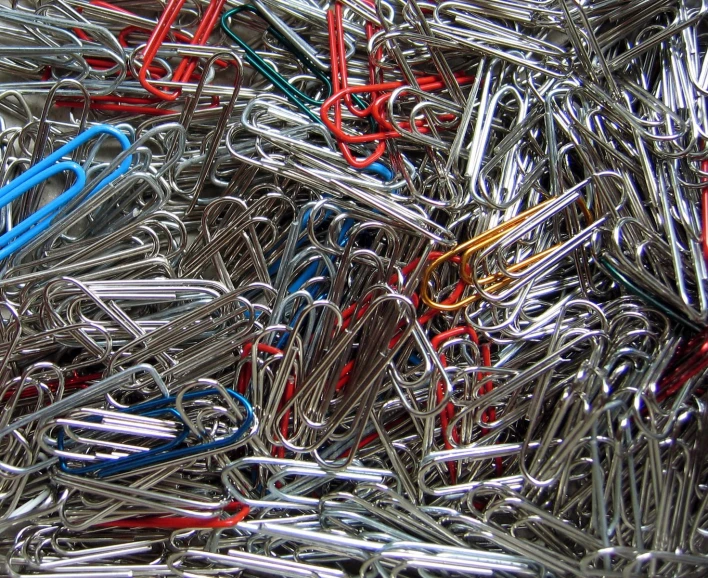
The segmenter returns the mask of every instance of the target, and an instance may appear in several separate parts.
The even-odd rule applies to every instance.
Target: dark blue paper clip
[[[59,466],[62,471],[73,474],[82,474],[95,473],[98,478],[102,478],[160,464],[176,459],[187,458],[225,448],[237,442],[250,428],[254,418],[252,406],[246,399],[234,390],[225,388],[226,393],[243,405],[246,414],[242,424],[234,433],[222,439],[190,446],[183,445],[190,433],[181,414],[173,406],[178,396],[171,396],[145,402],[119,411],[123,413],[139,415],[146,417],[154,417],[168,415],[184,427],[179,434],[169,442],[141,453],[74,468],[69,467],[65,458],[60,458]],[[187,393],[181,397],[183,401],[189,401],[220,393],[218,389],[212,388],[206,390]],[[57,436],[57,448],[61,451],[66,451],[64,431],[60,430]]]
[[[76,175],[76,179],[70,188],[32,214],[10,230],[0,236],[0,259],[4,259],[23,247],[50,226],[54,216],[83,190],[87,180],[84,168],[74,161],[62,161],[61,159],[98,135],[107,135],[116,138],[124,151],[130,147],[131,143],[124,133],[114,127],[107,125],[96,125],[83,132],[59,149],[0,189],[0,208],[4,207],[40,183],[61,172],[70,171]],[[116,169],[99,182],[86,198],[89,198],[109,183],[129,170],[133,155],[128,155]]]

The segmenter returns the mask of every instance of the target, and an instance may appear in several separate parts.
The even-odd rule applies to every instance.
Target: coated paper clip
[[[130,141],[123,132],[109,125],[97,125],[83,132],[52,154],[0,189],[0,208],[4,207],[42,182],[60,173],[67,171],[73,172],[76,178],[72,186],[11,229],[0,235],[0,259],[4,259],[23,247],[50,226],[54,217],[83,190],[87,179],[85,169],[75,161],[60,160],[98,135],[108,135],[116,138],[125,152],[130,146]],[[128,155],[115,170],[101,180],[89,194],[90,197],[114,180],[127,172],[131,165],[132,155]]]

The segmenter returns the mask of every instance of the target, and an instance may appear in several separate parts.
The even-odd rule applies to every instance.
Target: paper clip
[[[153,95],[163,100],[174,101],[180,96],[181,91],[167,92],[154,86],[148,78],[150,68],[158,52],[172,25],[177,18],[186,0],[169,0],[160,18],[145,47],[142,66],[139,72],[139,80],[141,85]],[[203,45],[207,40],[217,22],[220,13],[227,0],[212,0],[209,5],[200,22],[199,26],[189,44],[193,45]],[[184,83],[190,80],[195,70],[198,60],[193,57],[184,57],[174,72],[171,82]]]
[[[62,161],[61,159],[97,136],[104,135],[115,137],[124,151],[130,147],[130,142],[124,133],[112,126],[106,125],[96,125],[81,133],[65,145],[0,189],[0,207],[4,207],[42,182],[57,174],[67,171],[73,172],[77,178],[70,188],[45,205],[14,227],[0,236],[0,260],[8,257],[48,228],[59,211],[80,193],[86,184],[87,178],[84,167],[73,161]],[[132,155],[128,155],[114,171],[102,179],[89,194],[89,197],[128,171],[132,161]]]
[[[246,61],[250,64],[264,77],[280,90],[287,98],[310,118],[317,123],[321,122],[320,118],[312,111],[308,105],[315,106],[320,106],[323,102],[309,96],[291,84],[288,80],[275,70],[264,60],[241,38],[231,28],[229,21],[232,17],[244,11],[248,11],[258,15],[266,21],[270,23],[269,19],[262,13],[263,5],[259,3],[255,5],[249,4],[235,8],[225,13],[221,19],[221,26],[225,33],[240,47],[244,50]],[[330,80],[315,63],[274,26],[270,25],[267,31],[276,37],[280,43],[284,45],[316,78],[324,84],[326,96],[330,96],[332,89]]]
[[[442,302],[435,302],[430,295],[430,282],[434,271],[443,264],[461,255],[460,268],[460,281],[466,285],[480,287],[488,292],[498,291],[509,286],[527,269],[549,257],[562,247],[562,244],[555,245],[507,267],[506,271],[495,273],[480,279],[475,278],[471,263],[479,252],[495,245],[517,228],[532,220],[546,209],[564,207],[573,202],[577,202],[587,220],[592,224],[593,219],[584,202],[577,194],[570,194],[563,198],[554,198],[544,201],[480,235],[461,244],[434,260],[425,270],[422,277],[420,295],[424,303],[432,309],[443,311],[456,311],[481,299],[482,295],[478,291],[460,300],[451,303],[447,300]]]
[[[433,272],[443,264],[462,254],[460,269],[464,268],[464,254],[471,250],[474,251],[492,244],[500,239],[510,231],[540,211],[552,201],[545,201],[488,231],[481,235],[461,244],[439,257],[429,264],[425,270],[421,281],[420,294],[422,300],[429,308],[444,311],[454,311],[464,307],[480,299],[480,295],[476,293],[458,301],[451,303],[435,302],[430,295],[430,283]],[[501,277],[497,275],[480,280],[480,284],[489,286],[489,289],[502,289],[511,283],[513,279],[509,277]],[[513,271],[520,270],[533,263],[529,262],[523,262],[511,267]],[[531,258],[542,258],[546,253]]]
[[[682,325],[684,328],[692,332],[700,332],[705,328],[700,325],[693,322],[684,315],[669,304],[663,301],[660,297],[653,294],[648,290],[640,286],[632,280],[632,278],[623,273],[619,267],[611,261],[608,255],[603,255],[598,260],[599,263],[616,282],[651,306],[655,307],[670,318]]]
[[[352,86],[348,81],[348,77],[343,20],[342,2],[334,2],[334,9],[327,10],[327,18],[330,50],[332,57],[332,93],[321,106],[320,115],[323,122],[336,137],[341,152],[351,166],[361,169],[369,166],[382,156],[385,150],[387,139],[402,137],[392,123],[385,118],[384,110],[394,93],[398,94],[414,88],[404,81],[385,82],[376,79],[380,76],[370,60],[369,65],[369,84]],[[369,118],[372,130],[369,134],[350,134],[344,131],[342,124],[341,100],[345,103],[350,112],[355,116],[361,118]],[[431,75],[417,78],[418,89],[422,91],[442,90],[446,86],[441,76]],[[360,159],[355,158],[348,145],[368,143],[376,142],[375,149],[366,158]],[[467,84],[474,81],[474,76],[458,73],[454,75],[460,84]],[[430,130],[425,120],[418,119],[414,121],[418,132],[425,133]],[[363,93],[370,94],[371,104],[367,105],[358,95]],[[372,25],[367,24],[367,36],[370,40],[374,32]],[[410,123],[400,123],[401,127],[409,128]],[[330,112],[334,108],[334,121],[330,117]],[[377,130],[377,125],[384,130]]]
[[[73,474],[83,474],[94,473],[100,478],[111,476],[142,468],[161,464],[177,459],[182,459],[202,455],[225,448],[237,442],[249,430],[254,419],[253,410],[250,403],[240,394],[233,390],[225,388],[225,393],[245,407],[245,416],[235,431],[218,439],[193,445],[185,445],[192,432],[182,415],[182,406],[184,402],[202,400],[221,393],[219,388],[210,388],[200,391],[189,392],[175,396],[169,396],[141,403],[118,411],[121,413],[144,418],[154,418],[158,416],[166,416],[170,418],[169,426],[159,430],[157,425],[151,426],[151,430],[157,437],[168,438],[166,442],[147,450],[115,459],[102,460],[80,467],[69,467],[66,457],[60,455],[59,463],[63,472]],[[72,419],[65,424],[88,429],[94,424],[99,427],[103,417],[100,413],[93,415],[89,414],[82,423]],[[67,451],[65,434],[63,429],[57,434],[57,449],[61,452]],[[57,420],[57,424],[63,424],[63,420]],[[178,430],[177,424],[182,425]]]
[[[701,189],[701,215],[702,231],[701,240],[703,256],[708,266],[708,184]],[[701,171],[704,173],[708,173],[708,160],[703,160],[701,163]],[[708,179],[704,177],[703,181],[708,183]]]

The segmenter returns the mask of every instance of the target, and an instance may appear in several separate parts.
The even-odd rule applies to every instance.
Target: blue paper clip
[[[40,183],[61,172],[70,171],[76,175],[76,179],[70,188],[48,203],[14,227],[0,236],[0,260],[10,256],[48,228],[59,211],[80,193],[86,184],[86,173],[83,167],[74,161],[62,161],[61,159],[98,135],[109,135],[117,139],[124,151],[132,145],[124,133],[112,126],[106,125],[96,125],[83,132],[52,154],[0,189],[0,208],[4,207]],[[109,183],[129,170],[132,160],[132,155],[128,155],[114,171],[101,180],[89,194],[89,198]]]
[[[321,262],[313,262],[293,281],[288,286],[288,294],[291,294],[299,290],[313,277],[320,274]],[[340,247],[344,247],[349,239],[349,232],[356,222],[352,219],[344,219],[337,241]],[[307,292],[311,295],[314,300],[320,298],[327,299],[327,292],[317,286],[309,286]],[[285,345],[291,333],[285,331],[278,341],[275,347],[282,349]],[[303,215],[300,225],[300,232],[304,230],[311,213],[309,208]],[[292,317],[291,323],[295,324],[306,305],[302,304]],[[273,275],[277,272],[282,260],[278,259],[269,269],[269,273]],[[305,239],[301,239],[296,246],[298,248],[305,244]],[[324,216],[331,217],[333,212],[327,210]],[[334,257],[329,258],[334,262]]]
[[[59,461],[59,466],[62,471],[73,474],[95,473],[98,479],[142,468],[156,465],[176,459],[189,458],[230,446],[239,440],[250,428],[254,418],[252,406],[242,395],[227,387],[225,390],[229,396],[238,401],[245,409],[245,416],[242,423],[234,433],[221,439],[190,446],[183,445],[190,433],[180,413],[173,407],[177,397],[171,396],[153,400],[120,410],[120,412],[148,417],[168,416],[181,424],[183,428],[175,438],[167,443],[144,452],[111,460],[107,460],[81,467],[70,468],[63,456]],[[182,397],[183,402],[198,399],[221,393],[215,387],[205,390],[186,393]],[[57,436],[57,448],[61,451],[65,451],[65,440],[64,433],[61,429]]]
[[[381,178],[386,182],[391,181],[395,175],[391,169],[384,164],[378,161],[376,161],[364,169],[360,169],[361,172],[368,173],[372,174]]]

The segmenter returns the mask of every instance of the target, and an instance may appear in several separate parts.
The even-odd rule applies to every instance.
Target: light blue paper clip
[[[110,125],[96,125],[83,132],[52,154],[0,189],[0,208],[4,207],[40,183],[61,172],[70,171],[76,175],[76,179],[70,188],[48,203],[14,227],[0,236],[0,259],[4,259],[23,247],[50,226],[54,216],[83,190],[87,179],[84,167],[73,161],[62,161],[61,159],[95,137],[101,135],[109,135],[117,139],[124,151],[130,147],[131,143],[124,133]],[[129,169],[132,161],[132,155],[128,155],[115,170],[100,181],[87,197],[89,198]]]

